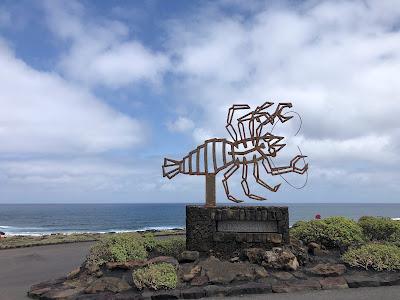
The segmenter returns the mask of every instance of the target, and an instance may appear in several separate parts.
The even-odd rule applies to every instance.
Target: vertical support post
[[[215,207],[216,205],[216,186],[215,179],[216,175],[214,174],[206,174],[205,179],[206,180],[205,185],[206,188],[205,193],[206,207]]]

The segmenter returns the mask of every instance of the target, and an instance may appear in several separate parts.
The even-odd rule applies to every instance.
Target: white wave
[[[145,227],[137,229],[132,230],[128,229],[111,229],[107,231],[101,233],[113,232],[120,233],[134,232],[143,231],[157,230],[158,231],[168,230],[177,229],[184,229],[184,227],[178,226],[157,226],[151,227],[151,226],[149,227]]]
[[[113,232],[120,233],[124,233],[141,231],[152,230],[169,230],[178,228],[181,229],[185,229],[180,226],[163,226],[145,227],[137,229],[124,229],[90,230],[53,230],[43,231],[43,228],[24,228],[20,227],[4,226],[5,229],[8,228],[9,230],[4,230],[7,236],[41,236],[55,234],[62,234],[67,235],[76,234],[93,233],[97,233],[101,234]],[[0,225],[0,229],[2,228]]]
[[[12,226],[0,225],[0,228],[4,229],[15,230],[19,230],[30,229],[35,230],[44,229],[41,227],[20,227]]]
[[[1,231],[5,232],[6,236],[13,236],[18,235],[23,236],[21,235],[28,236],[39,236],[52,233],[51,231],[46,231],[42,230],[45,228],[35,227],[20,227],[5,225],[1,225],[0,227],[0,231]]]
[[[31,232],[25,232],[11,233],[7,233],[6,231],[6,236],[42,236],[47,234],[38,233],[34,232],[33,233]]]
[[[165,230],[180,229],[184,229],[183,227],[179,226],[160,226],[158,227],[145,227],[141,229],[135,230],[138,231],[155,230]]]

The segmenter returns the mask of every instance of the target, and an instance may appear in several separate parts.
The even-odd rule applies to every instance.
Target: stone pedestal
[[[186,208],[186,244],[188,250],[194,250],[205,253],[211,250],[224,256],[231,256],[243,249],[251,247],[256,247],[269,249],[289,242],[289,234],[288,207],[258,206],[220,206],[214,207],[194,206],[188,205]]]

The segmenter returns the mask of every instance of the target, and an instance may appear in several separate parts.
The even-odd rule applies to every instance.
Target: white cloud
[[[124,164],[97,158],[88,158],[84,159],[80,158],[65,159],[61,158],[53,159],[37,159],[13,160],[3,161],[0,166],[0,174],[3,174],[3,180],[9,185],[19,185],[32,186],[39,185],[44,190],[49,188],[66,189],[70,188],[79,189],[83,189],[91,191],[100,190],[114,191],[127,190],[139,173],[143,176],[147,171],[131,164]]]
[[[116,149],[124,149],[137,145],[143,141],[142,129],[136,120],[115,111],[95,97],[90,92],[72,85],[53,73],[41,72],[37,71],[15,57],[3,42],[0,46],[0,78],[2,85],[0,92],[0,144],[0,154],[15,155],[34,153],[58,154],[73,153],[93,153]]]
[[[380,168],[380,162],[384,161],[386,165],[399,160],[399,153],[394,151],[395,135],[399,127],[398,117],[400,113],[400,86],[397,79],[400,66],[400,34],[398,28],[400,10],[395,1],[309,1],[296,5],[266,5],[253,13],[246,12],[234,16],[213,10],[206,10],[192,20],[185,20],[185,26],[177,20],[171,35],[171,51],[177,58],[176,70],[184,80],[179,82],[182,99],[191,99],[191,104],[201,108],[207,118],[199,122],[202,126],[201,132],[211,132],[215,135],[226,135],[224,126],[227,109],[232,103],[249,103],[256,106],[266,100],[293,102],[295,108],[303,117],[303,148],[317,166],[330,164],[350,169],[361,163],[372,163],[376,168]],[[346,157],[346,164],[341,162]]]
[[[168,84],[175,81],[175,86],[165,90],[177,92],[166,99],[179,99],[167,105],[175,107],[176,119],[166,124],[169,131],[190,132],[196,143],[210,137],[228,137],[225,127],[227,109],[234,103],[250,103],[253,107],[265,101],[291,101],[303,118],[302,135],[292,141],[301,143],[303,153],[310,156],[310,185],[304,195],[284,191],[276,197],[289,200],[320,201],[314,193],[333,201],[337,193],[347,196],[348,190],[361,197],[355,200],[372,199],[374,193],[361,193],[367,189],[376,189],[375,195],[385,195],[392,199],[397,195],[400,152],[400,128],[398,118],[400,114],[400,86],[397,79],[400,66],[400,36],[399,31],[400,7],[396,1],[319,1],[289,2],[254,1],[245,5],[235,0],[223,0],[210,8],[204,6],[194,14],[165,22],[167,51],[151,49],[134,37],[128,23],[90,15],[79,2],[46,2],[47,22],[60,43],[69,48],[61,54],[57,70],[65,79],[53,73],[38,72],[16,58],[4,46],[0,47],[0,75],[3,85],[0,95],[0,132],[1,152],[5,155],[27,153],[95,153],[116,149],[126,149],[143,142],[143,130],[135,120],[114,111],[84,88],[107,87],[119,92],[137,84],[150,83],[151,88],[162,83],[168,72]],[[143,192],[147,198],[176,200],[176,186],[186,199],[203,192],[203,178],[179,176],[171,182],[160,179],[160,160],[147,165],[138,157],[134,169],[115,162],[92,161],[87,165],[82,161],[59,160],[10,162],[1,168],[0,180],[60,185],[81,186],[102,190]],[[288,153],[284,158],[284,163],[294,155]],[[236,184],[237,192],[241,193],[240,185]],[[132,169],[142,173],[139,177]]]
[[[211,130],[209,130],[202,128],[195,128],[193,132],[193,136],[194,140],[198,143],[202,143],[207,139],[213,138],[214,137]]]
[[[167,125],[168,130],[169,130],[172,132],[185,132],[191,130],[194,126],[194,122],[186,117],[180,116],[179,118],[174,121],[168,122]]]
[[[94,20],[87,15],[84,8],[78,2],[72,1],[55,3],[50,1],[45,3],[49,25],[55,35],[69,43],[71,48],[62,56],[60,67],[66,75],[70,78],[89,85],[102,85],[112,88],[126,87],[134,83],[148,82],[158,84],[169,65],[169,60],[166,55],[147,48],[138,41],[129,37],[129,27],[118,21],[102,19]]]
[[[257,104],[265,98],[277,101],[292,100],[296,109],[304,114],[307,135],[323,137],[327,135],[344,136],[363,134],[385,128],[393,128],[397,121],[397,116],[400,112],[399,97],[399,86],[396,81],[396,71],[399,67],[400,36],[398,32],[392,30],[395,22],[382,21],[379,3],[373,2],[367,6],[360,2],[353,2],[348,10],[344,2],[323,2],[305,10],[293,8],[274,8],[263,10],[247,19],[233,18],[223,15],[214,16],[213,21],[207,15],[200,17],[188,26],[177,25],[173,34],[172,50],[178,58],[177,70],[187,78],[184,97],[190,96],[193,101],[211,114],[215,113],[221,118],[219,107],[242,101]],[[356,19],[354,14],[364,16]],[[329,8],[321,9],[329,4]]]
[[[301,137],[300,141],[304,146],[304,152],[314,160],[323,162],[332,162],[334,163],[341,160],[347,164],[352,162],[361,161],[385,165],[393,165],[400,161],[399,153],[392,147],[392,142],[390,136],[385,135],[381,136],[371,135],[361,136],[355,138],[339,140],[335,139],[311,139],[305,140]]]

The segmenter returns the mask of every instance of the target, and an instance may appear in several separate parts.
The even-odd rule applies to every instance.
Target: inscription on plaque
[[[278,225],[277,221],[239,221],[226,220],[222,221],[217,221],[217,231],[222,232],[227,232],[248,233],[273,233],[278,232]]]

